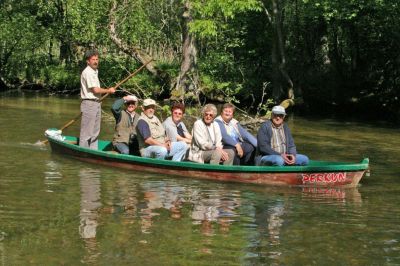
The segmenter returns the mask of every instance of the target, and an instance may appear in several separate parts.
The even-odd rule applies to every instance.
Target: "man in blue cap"
[[[284,121],[286,114],[284,107],[278,105],[272,108],[272,112],[271,119],[263,123],[260,128],[257,135],[257,143],[258,141],[257,151],[258,157],[255,159],[256,165],[273,165],[277,166],[290,165],[307,165],[309,161],[307,156],[297,153],[295,144],[289,128]]]

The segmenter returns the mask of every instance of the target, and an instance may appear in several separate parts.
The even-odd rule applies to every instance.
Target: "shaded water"
[[[44,140],[43,131],[50,127],[60,127],[79,113],[79,100],[74,97],[70,99],[34,96],[16,98],[3,96],[0,100],[0,265],[176,265],[374,265],[400,265],[400,210],[399,129],[347,121],[320,120],[292,117],[289,122],[299,151],[315,159],[346,161],[359,161],[364,157],[370,157],[371,173],[363,178],[359,187],[352,190],[281,188],[205,181],[160,175],[138,173],[80,162],[51,152],[48,146],[33,145],[39,140]],[[112,138],[113,119],[105,113],[101,137]],[[77,135],[79,122],[65,130],[65,134]],[[108,115],[111,101],[107,100],[103,109]]]

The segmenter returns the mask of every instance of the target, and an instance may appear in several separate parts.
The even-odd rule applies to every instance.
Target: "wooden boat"
[[[137,156],[120,154],[112,151],[112,145],[110,141],[99,141],[99,150],[93,150],[81,147],[77,145],[77,138],[70,136],[62,136],[62,138],[56,138],[51,136],[47,136],[53,152],[71,156],[82,161],[116,167],[139,171],[194,178],[258,184],[263,185],[290,186],[317,187],[339,187],[343,188],[356,187],[369,166],[369,159],[365,158],[359,163],[349,163],[318,161],[310,161],[310,164],[306,166],[230,166],[203,164],[191,162],[177,162],[169,160],[162,160],[150,158],[145,158]]]

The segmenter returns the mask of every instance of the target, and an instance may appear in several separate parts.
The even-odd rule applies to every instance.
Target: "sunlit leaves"
[[[219,30],[221,30],[227,27],[226,25],[229,24],[229,20],[234,18],[244,12],[257,12],[261,11],[261,2],[257,0],[210,0],[204,1],[198,0],[190,1],[192,5],[194,17],[194,21],[191,25],[191,31],[195,33],[201,37],[212,37],[217,35]]]

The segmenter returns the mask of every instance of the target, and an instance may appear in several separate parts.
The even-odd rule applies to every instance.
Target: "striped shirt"
[[[284,130],[283,125],[276,127],[272,124],[272,134],[271,145],[272,149],[279,153],[280,154],[286,153],[286,139]]]

